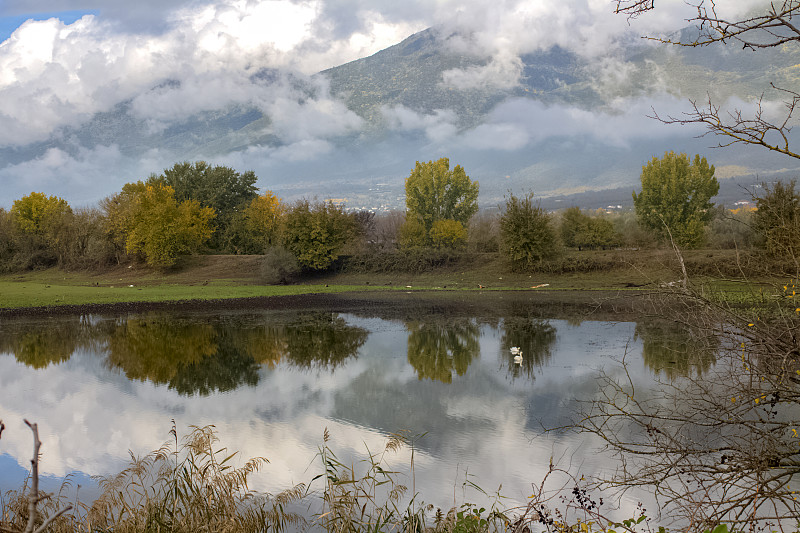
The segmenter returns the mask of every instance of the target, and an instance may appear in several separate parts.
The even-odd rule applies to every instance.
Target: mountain
[[[481,204],[496,205],[509,190],[547,195],[635,186],[643,163],[670,150],[705,154],[725,176],[760,174],[797,169],[794,161],[757,148],[743,147],[709,150],[719,139],[697,137],[703,130],[670,126],[645,118],[646,113],[677,114],[689,107],[686,99],[747,102],[758,98],[771,82],[778,86],[797,87],[800,80],[800,47],[791,45],[754,52],[733,47],[681,48],[629,38],[600,53],[581,55],[559,46],[501,60],[487,53],[476,53],[469,36],[431,27],[373,55],[307,77],[268,69],[247,73],[238,89],[252,96],[193,111],[171,114],[159,110],[180,97],[185,88],[179,80],[166,80],[149,91],[126,100],[74,127],[63,128],[48,140],[20,147],[0,148],[0,169],[37,169],[36,163],[56,154],[72,164],[63,165],[64,172],[108,173],[110,169],[91,166],[100,148],[107,146],[114,169],[102,187],[76,177],[63,183],[66,191],[46,191],[89,201],[118,190],[124,182],[144,178],[180,160],[201,158],[241,170],[254,169],[264,186],[289,199],[300,196],[346,198],[353,208],[401,207],[403,181],[416,161],[448,156],[481,183]],[[30,190],[16,189],[0,170],[6,192],[16,198]],[[693,29],[686,29],[677,37],[690,38]]]

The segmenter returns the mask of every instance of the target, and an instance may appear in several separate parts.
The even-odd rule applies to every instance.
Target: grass
[[[361,290],[356,286],[333,286],[327,287],[319,285],[265,286],[246,285],[240,286],[212,283],[204,286],[171,284],[142,286],[95,286],[59,284],[32,281],[20,282],[0,280],[0,308],[43,307],[65,305],[108,304],[138,302],[158,302],[192,300],[205,300],[293,295],[316,293],[335,293]]]
[[[673,254],[664,250],[610,251],[572,252],[538,272],[526,273],[511,272],[498,256],[490,255],[455,265],[417,274],[401,272],[344,272],[305,277],[301,283],[290,285],[263,285],[259,283],[259,256],[198,256],[183,258],[176,268],[166,272],[158,272],[138,264],[122,265],[99,272],[66,272],[56,268],[39,271],[0,275],[0,308],[48,307],[52,306],[225,299],[353,292],[416,291],[502,291],[535,289],[540,292],[586,294],[586,300],[598,291],[613,291],[633,294],[659,288],[662,283],[680,278]],[[715,274],[720,266],[735,263],[735,257],[724,251],[697,251],[687,254],[687,261],[696,273],[693,279],[710,287],[714,293],[734,302],[745,303],[753,301],[759,289],[776,286],[786,281],[757,277],[745,283],[738,279]]]

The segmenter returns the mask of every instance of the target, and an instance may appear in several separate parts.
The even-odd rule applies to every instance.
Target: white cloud
[[[423,131],[429,141],[440,143],[454,136],[457,132],[456,124],[457,120],[456,114],[450,110],[437,110],[432,114],[420,114],[402,105],[384,106],[381,111],[390,128],[401,131]]]
[[[320,18],[320,1],[295,2],[284,0],[254,2],[230,1],[198,7],[194,4],[169,14],[169,29],[157,35],[117,32],[116,26],[89,14],[69,26],[56,19],[26,22],[0,45],[0,117],[4,126],[0,132],[0,146],[18,146],[47,139],[61,127],[80,124],[98,112],[107,111],[124,100],[135,98],[135,112],[157,120],[198,110],[223,108],[230,103],[248,103],[257,96],[246,76],[263,68],[287,69],[310,73],[351,60],[389,45],[417,27],[404,22],[390,23],[369,14],[361,30],[338,40],[324,40],[327,22]],[[180,81],[181,91],[152,89],[165,81]]]
[[[165,154],[152,154],[142,159],[133,160],[121,154],[117,146],[105,146],[99,145],[92,148],[78,148],[73,155],[59,148],[48,149],[42,156],[17,164],[0,168],[0,189],[4,190],[0,201],[0,205],[7,204],[33,191],[56,195],[65,198],[76,207],[93,204],[98,200],[117,191],[123,183],[146,178],[151,172],[158,171],[172,164],[173,159]]]

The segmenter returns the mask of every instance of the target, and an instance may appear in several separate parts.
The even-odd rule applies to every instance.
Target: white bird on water
[[[523,358],[521,349],[518,347],[512,347],[511,346],[510,351],[514,356],[514,363],[517,364],[521,365],[522,363]]]

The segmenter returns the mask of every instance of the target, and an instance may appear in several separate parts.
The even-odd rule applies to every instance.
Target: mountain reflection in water
[[[596,395],[596,371],[619,372],[618,360],[627,352],[630,376],[644,389],[657,373],[668,371],[671,378],[704,371],[713,365],[713,348],[702,352],[679,332],[660,325],[550,319],[523,308],[473,317],[467,312],[439,312],[435,309],[339,313],[321,310],[154,313],[118,317],[84,316],[10,320],[0,322],[0,416],[8,426],[0,446],[0,491],[11,489],[2,482],[29,463],[30,443],[21,419],[37,420],[42,434],[43,472],[60,477],[75,470],[87,475],[107,475],[123,468],[131,452],[142,454],[159,447],[167,435],[173,417],[182,428],[215,424],[222,443],[248,457],[266,456],[271,462],[254,488],[275,491],[315,476],[310,467],[324,428],[329,427],[339,459],[348,464],[381,447],[386,434],[402,430],[428,434],[418,442],[416,487],[427,500],[446,499],[467,476],[489,491],[502,483],[504,494],[521,502],[546,471],[551,456],[564,458],[588,474],[609,467],[608,459],[594,453],[592,442],[574,435],[544,434],[541,428],[563,425],[574,412],[574,399]],[[515,364],[509,347],[521,347],[524,364]]]

